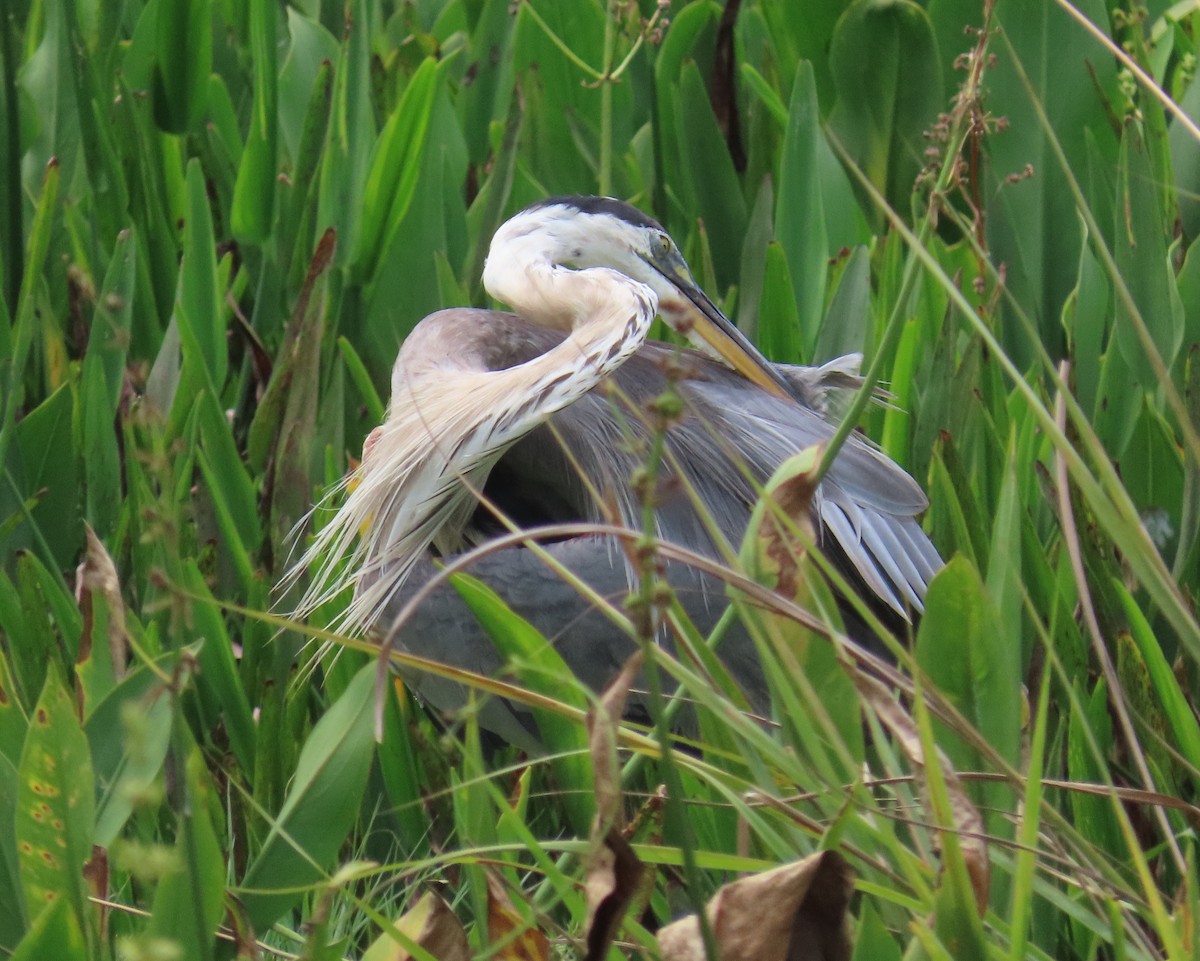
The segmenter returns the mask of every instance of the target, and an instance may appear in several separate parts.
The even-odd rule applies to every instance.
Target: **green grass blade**
[[[300,754],[290,788],[263,848],[247,869],[239,893],[256,930],[263,930],[298,900],[303,888],[316,882],[331,865],[356,816],[374,751],[372,716],[375,665],[368,665],[359,672],[351,685],[314,727]]]
[[[208,80],[212,64],[212,41],[210,0],[176,0],[156,5],[157,45],[153,82],[155,119],[160,128],[169,133],[182,134],[194,129],[204,114],[207,104]]]

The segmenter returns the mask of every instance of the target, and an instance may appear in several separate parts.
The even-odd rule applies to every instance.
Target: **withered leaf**
[[[550,944],[546,935],[528,923],[514,908],[502,880],[492,872],[487,873],[488,896],[488,933],[489,945],[493,950],[489,956],[500,961],[550,961]]]
[[[81,663],[91,655],[95,622],[97,598],[105,609],[107,616],[107,641],[114,679],[119,680],[124,676],[127,653],[127,639],[124,604],[122,599],[118,574],[113,560],[100,540],[89,525],[85,524],[86,544],[85,558],[76,571],[76,599],[83,616],[83,627],[78,658]]]
[[[643,663],[640,650],[628,659],[617,677],[608,687],[588,715],[589,747],[595,778],[597,812],[591,839],[591,849],[584,882],[587,899],[587,961],[603,958],[637,890],[645,868],[618,829],[621,822],[620,766],[617,751],[617,727],[624,711],[625,701]]]
[[[626,839],[614,828],[610,828],[602,846],[594,851],[586,874],[585,885],[588,909],[586,961],[599,961],[604,958],[630,903],[638,893],[645,868]]]
[[[816,472],[820,464],[823,448],[818,445],[804,450],[781,465],[765,486],[762,497],[753,512],[741,550],[743,568],[756,580],[789,598],[798,597],[804,586],[805,568],[800,562],[805,554],[805,544],[814,542],[810,507],[817,484]]]
[[[395,930],[440,961],[470,961],[471,953],[465,929],[444,900],[432,892],[426,892],[417,903],[394,923]],[[389,932],[384,930],[363,955],[363,961],[408,961],[414,956]]]
[[[734,881],[718,890],[705,909],[721,961],[847,961],[852,953],[847,921],[847,909],[853,889],[853,874],[843,857],[828,850],[787,865]],[[663,928],[657,935],[663,961],[706,961],[705,947],[697,915],[689,915]]]
[[[596,823],[593,828],[593,843],[597,844],[607,833],[610,826],[619,826],[621,801],[620,768],[617,752],[617,728],[623,715],[626,699],[642,666],[642,653],[638,650],[626,662],[617,676],[588,713],[589,753],[595,775]]]

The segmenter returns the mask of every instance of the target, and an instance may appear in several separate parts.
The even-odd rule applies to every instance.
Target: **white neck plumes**
[[[462,533],[491,468],[504,450],[554,413],[586,393],[641,347],[658,308],[654,290],[611,268],[566,269],[550,254],[558,240],[550,226],[520,215],[497,232],[483,277],[489,293],[510,305],[526,321],[570,332],[561,344],[533,360],[500,370],[485,369],[478,343],[484,331],[474,310],[442,311],[423,320],[405,342],[397,359],[388,418],[373,437],[342,508],[318,534],[297,568],[317,571],[298,613],[305,614],[354,583],[354,600],[336,626],[342,630],[385,629],[380,617],[417,560],[432,544],[444,553],[461,547]]]

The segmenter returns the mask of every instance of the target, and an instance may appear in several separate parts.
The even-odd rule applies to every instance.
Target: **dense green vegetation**
[[[434,308],[485,303],[478,278],[492,230],[522,205],[555,193],[607,193],[632,200],[667,225],[705,287],[775,360],[813,362],[858,349],[895,403],[865,406],[859,423],[931,493],[925,526],[946,559],[916,638],[898,638],[899,675],[873,686],[811,624],[746,606],[774,680],[775,726],[738,716],[688,657],[660,667],[699,701],[699,744],[664,756],[653,738],[625,728],[620,754],[632,849],[650,869],[616,935],[626,955],[654,956],[653,927],[695,907],[728,879],[836,848],[858,877],[850,920],[859,958],[1146,958],[1194,956],[1200,896],[1192,801],[1200,773],[1200,626],[1194,608],[1200,556],[1200,161],[1199,11],[1193,2],[901,0],[678,0],[667,9],[645,0],[6,0],[0,54],[0,466],[0,955],[27,958],[210,958],[262,946],[311,958],[356,957],[430,887],[454,907],[480,957],[489,952],[489,877],[507,889],[517,918],[582,957],[594,782],[609,755],[588,757],[578,698],[539,713],[551,759],[485,747],[472,713],[438,728],[402,686],[375,686],[374,658],[361,642],[310,643],[337,604],[305,628],[269,615],[296,521],[342,474],[383,412],[389,365],[407,330]],[[572,690],[551,657],[526,655],[506,681],[544,693]],[[489,614],[510,645],[527,640],[500,609]],[[811,559],[800,558],[809,602],[824,595]]]

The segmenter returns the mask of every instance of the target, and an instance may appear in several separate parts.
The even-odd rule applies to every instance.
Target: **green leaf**
[[[1089,698],[1080,680],[1075,682],[1075,695],[1081,701],[1082,712],[1071,711],[1067,739],[1067,772],[1071,779],[1086,783],[1101,782],[1104,777],[1103,768],[1113,749],[1113,723],[1109,708],[1108,688],[1104,680],[1099,679]],[[1115,858],[1123,857],[1121,829],[1110,799],[1081,792],[1072,792],[1070,799],[1074,822],[1083,836]]]
[[[671,216],[665,200],[667,185],[678,191],[686,185],[677,182],[683,177],[682,168],[691,161],[686,154],[689,138],[680,142],[679,133],[681,122],[680,100],[678,93],[680,78],[686,59],[695,56],[694,50],[700,38],[721,16],[721,6],[709,0],[687,4],[675,15],[654,61],[655,83],[654,87],[657,104],[655,123],[655,137],[659,168],[656,172],[657,188],[655,207],[664,218],[665,225],[678,229],[678,225]],[[690,195],[682,198],[687,212],[694,209]]]
[[[327,711],[312,730],[299,757],[287,797],[259,854],[248,868],[239,892],[255,930],[263,930],[299,899],[303,886],[317,883],[332,863],[357,815],[374,751],[373,730],[374,683],[377,667],[373,662],[361,669],[346,692]]]
[[[1011,763],[1018,763],[1021,723],[1020,690],[1022,682],[1021,666],[1025,652],[1017,639],[1023,637],[1022,624],[1021,506],[1018,487],[1020,477],[1014,452],[1011,444],[995,511],[986,581],[987,590],[998,616],[980,649],[979,697],[980,709],[977,719],[992,746]]]
[[[172,720],[172,704],[166,685],[156,671],[147,664],[130,673],[95,707],[85,724],[92,758],[97,791],[97,806],[94,842],[108,848],[117,838],[136,808],[154,798],[151,788],[162,770],[170,744]],[[178,658],[172,654],[159,659],[155,668],[169,676]]]
[[[979,702],[980,685],[987,677],[987,651],[986,626],[992,619],[992,607],[983,591],[983,585],[975,568],[963,557],[953,557],[932,581],[926,596],[926,607],[917,635],[916,660],[939,691],[958,711],[975,724],[989,722]],[[957,770],[980,770],[984,765],[979,753],[950,731],[935,724],[938,731],[937,741]]]
[[[106,406],[110,414],[115,415],[125,381],[127,357],[131,341],[132,310],[135,284],[137,243],[134,228],[129,228],[119,233],[109,264],[109,268],[97,298],[84,363],[86,380],[88,364],[98,364],[102,369],[107,398]]]
[[[1094,411],[1100,388],[1103,348],[1106,330],[1111,329],[1111,286],[1089,244],[1084,243],[1081,248],[1076,285],[1063,308],[1063,325],[1069,338],[1076,395],[1084,411]]]
[[[917,368],[923,344],[923,326],[918,318],[911,318],[903,322],[893,361],[891,382],[893,386],[894,402],[885,409],[881,446],[900,466],[909,467],[908,458],[910,447],[911,404],[915,381],[914,373]]]
[[[371,22],[367,0],[349,0],[347,7],[351,12],[334,78],[333,103],[319,178],[319,203],[316,235],[329,226],[335,230],[340,245],[339,264],[346,265],[358,251],[363,209],[363,189],[376,133],[375,119],[370,98],[370,76],[371,54],[366,26]]]
[[[800,341],[801,331],[793,285],[785,252],[779,244],[772,242],[766,248],[765,267],[759,311],[758,345],[766,357],[776,362],[799,363],[803,356],[803,347]]]
[[[331,65],[337,62],[339,51],[338,40],[321,24],[290,5],[287,9],[288,52],[280,69],[278,83],[279,115],[279,133],[287,154],[292,160],[293,173],[297,173],[306,167],[300,160],[304,153],[302,146],[306,138],[313,97],[324,88],[324,113],[328,115],[328,81],[332,75]],[[303,192],[307,192],[310,174],[296,177],[296,184]],[[320,124],[322,136],[317,142],[318,147],[323,139],[324,121]]]
[[[161,129],[170,133],[183,134],[194,130],[206,111],[209,75],[212,69],[212,26],[209,0],[159,0],[156,4],[157,43],[153,82],[155,120]]]
[[[710,242],[719,286],[724,289],[736,283],[742,240],[746,232],[748,213],[734,166],[713,112],[707,89],[694,62],[684,63],[679,85],[679,105],[676,134],[681,145],[680,170],[691,200],[688,209],[691,228],[697,219],[702,221]],[[692,149],[691,144],[705,144],[703,151]]]
[[[57,961],[85,961],[93,956],[89,952],[79,923],[68,902],[64,900],[48,904],[35,919],[28,932],[11,956],[10,961],[42,961],[51,957]]]
[[[27,922],[19,872],[15,823],[18,784],[20,780],[16,762],[7,754],[0,752],[0,949],[11,953],[25,932]],[[20,742],[15,756],[19,758]]]
[[[88,529],[83,561],[77,569],[77,597],[81,613],[85,613],[85,630],[81,630],[75,664],[77,699],[81,716],[87,718],[98,702],[111,691],[124,672],[129,640],[118,572],[111,556],[94,531]]]
[[[380,257],[390,245],[412,202],[420,169],[419,159],[424,151],[425,139],[441,74],[436,60],[430,58],[425,60],[410,81],[400,102],[385,126],[374,148],[363,195],[364,209],[359,252],[355,259],[360,275],[369,282],[374,278]]]
[[[466,208],[458,186],[467,174],[467,153],[457,117],[444,84],[437,83],[422,150],[412,169],[419,170],[412,197],[402,220],[394,227],[385,227],[384,246],[378,253],[366,303],[364,348],[368,356],[390,360],[402,339],[421,318],[445,306],[465,303],[462,299],[441,300],[442,283],[436,264],[439,257],[461,263],[466,251]],[[401,184],[394,189],[407,192],[408,188]]]
[[[178,868],[168,873],[160,880],[154,896],[152,916],[147,933],[153,937],[175,943],[184,961],[206,961],[214,957],[214,946],[217,929],[224,916],[225,865],[217,833],[210,812],[220,808],[199,749],[193,744],[186,760],[186,799],[178,813],[176,825]]]
[[[541,633],[511,610],[499,595],[481,582],[464,574],[455,574],[451,583],[483,627],[501,655],[523,684],[533,691],[582,710],[588,709],[589,700],[573,673],[554,647]],[[576,830],[587,831],[595,814],[594,779],[588,751],[588,736],[583,725],[550,711],[533,708],[532,712],[543,740],[554,756],[551,762],[560,786],[564,788],[563,800]]]
[[[197,401],[197,415],[205,462],[212,467],[210,489],[215,494],[219,494],[237,531],[237,541],[245,552],[257,554],[263,537],[254,482],[248,474],[231,431],[229,422],[215,397],[206,390]]]
[[[472,17],[473,26],[467,41],[466,55],[472,66],[472,82],[464,84],[458,98],[461,111],[463,132],[467,139],[471,165],[478,167],[489,161],[489,130],[494,121],[503,118],[507,106],[514,98],[515,59],[513,55],[513,40],[520,17],[515,18],[499,4],[483,4],[481,8],[477,6]],[[446,9],[451,11],[456,4],[449,4]]]
[[[76,715],[73,699],[60,680],[56,670],[51,669],[33,714],[19,765],[19,782],[15,820],[21,880],[29,914],[40,915],[53,901],[65,900],[77,922],[90,915],[83,875],[84,864],[91,858],[94,823],[93,777],[88,743]]]
[[[74,410],[74,394],[70,384],[64,384],[21,420],[16,429],[16,446],[23,466],[18,474],[21,492],[27,495],[40,494],[31,518],[35,528],[25,543],[33,543],[42,561],[57,570],[70,567],[82,542],[82,530],[75,517],[75,506],[79,492],[80,461],[73,434]]]
[[[1120,181],[1115,232],[1114,257],[1119,271],[1127,284],[1141,319],[1136,320],[1119,301],[1115,320],[1116,343],[1122,355],[1144,389],[1151,391],[1157,390],[1159,380],[1137,331],[1137,324],[1143,323],[1166,368],[1170,369],[1181,345],[1184,325],[1183,307],[1175,285],[1166,243],[1167,231],[1160,212],[1159,195],[1146,148],[1136,125],[1128,125],[1122,140],[1119,165]]]
[[[871,321],[870,300],[870,255],[866,246],[857,246],[852,251],[841,272],[841,276],[820,329],[812,360],[821,361],[851,353],[863,351]]]
[[[424,801],[430,779],[424,771],[419,754],[420,737],[413,709],[414,702],[406,694],[400,681],[396,678],[385,695],[382,741],[378,745],[377,757],[388,800],[405,848],[415,857],[420,857],[429,850],[429,820]]]
[[[198,161],[194,159],[187,165],[187,213],[184,227],[183,254],[175,316],[178,322],[185,368],[190,364],[197,365],[207,373],[207,379],[214,391],[220,391],[225,382],[228,363],[228,349],[224,324],[225,310],[218,297],[214,234],[204,178]],[[193,401],[189,396],[186,400],[189,407]]]
[[[1185,235],[1193,240],[1200,235],[1200,144],[1189,130],[1177,120],[1169,127],[1168,136],[1175,190],[1178,196],[1180,217]],[[1178,101],[1180,108],[1194,121],[1200,120],[1200,75],[1194,75],[1187,90]]]
[[[1136,646],[1153,691],[1156,710],[1160,710],[1171,730],[1170,744],[1184,757],[1192,772],[1200,770],[1200,727],[1194,713],[1148,620],[1123,583],[1114,579],[1112,586],[1128,620],[1132,639]]]
[[[748,603],[735,591],[735,606],[754,639],[778,713],[795,748],[825,776],[837,781],[852,778],[864,759],[860,701],[852,681],[826,638],[787,617]],[[823,449],[812,445],[789,458],[774,471],[753,511],[739,553],[739,567],[754,580],[798,604],[834,630],[842,631],[841,619],[830,586],[822,576],[806,542],[814,533],[809,525],[815,473]]]
[[[828,256],[828,244],[817,162],[821,132],[814,76],[811,65],[802,61],[797,69],[791,95],[788,120],[780,163],[778,199],[776,208],[775,235],[787,259],[798,317],[798,327],[803,357],[810,357],[823,314]],[[765,319],[760,322],[760,337],[765,333]]]
[[[307,257],[313,246],[312,228],[318,201],[317,174],[319,170],[331,112],[334,77],[329,61],[320,66],[313,82],[297,146],[294,150],[289,184],[281,189],[280,203],[282,212],[275,229],[275,245],[282,274],[291,280],[292,264]]]
[[[39,328],[35,302],[49,246],[53,212],[56,208],[60,172],[57,160],[52,160],[48,166],[28,238],[24,273],[22,277],[12,332],[9,363],[0,367],[0,394],[5,398],[3,419],[0,423],[0,469],[8,464],[8,453],[19,411],[24,404],[25,386],[25,369],[34,335]]]
[[[338,339],[337,345],[351,379],[367,409],[369,421],[375,424],[383,423],[385,415],[385,406],[374,386],[364,364],[349,340],[343,337]]]
[[[1116,58],[1094,58],[1084,70],[1063,45],[1078,42],[1079,27],[1072,15],[1077,13],[1093,23],[1108,23],[1108,7],[1100,0],[1076,0],[1070,13],[1057,4],[1034,0],[1008,0],[995,8],[994,25],[1000,42],[989,46],[998,59],[987,75],[987,108],[993,117],[1005,117],[1014,136],[998,135],[985,139],[989,163],[983,188],[991,196],[986,233],[993,262],[1007,265],[1005,283],[1035,322],[1052,357],[1062,352],[1062,335],[1058,320],[1075,278],[1065,266],[1078,263],[1080,239],[1075,201],[1066,178],[1071,171],[1086,171],[1093,162],[1101,171],[1110,172],[1117,153],[1110,109],[1097,89],[1116,94]],[[981,26],[979,4],[967,1],[943,4],[938,21],[939,53],[947,67],[946,77],[958,77],[948,68],[954,57],[968,49],[963,42],[964,26]],[[1008,337],[1008,348],[1022,368],[1032,356],[1031,346],[1021,337]],[[1083,183],[1086,200],[1095,211],[1102,182]],[[1053,136],[1065,154],[1069,170],[1063,170],[1050,142]],[[1045,110],[1047,125],[1044,129],[1033,101]],[[1008,181],[1029,167],[1034,176]]]
[[[114,425],[115,411],[109,404],[103,370],[99,363],[88,364],[85,359],[82,388],[79,398],[84,472],[87,506],[87,520],[100,537],[104,538],[113,533],[122,502],[120,454]]]
[[[6,627],[16,626],[21,629],[8,633],[8,646],[13,674],[22,696],[22,701],[31,711],[39,693],[45,684],[47,670],[55,663],[60,663],[61,647],[52,625],[45,616],[47,601],[38,575],[36,558],[32,554],[24,553],[18,556],[16,581],[19,609],[8,611]]]
[[[260,469],[268,453],[273,455],[268,484],[273,494],[269,504],[271,543],[280,544],[309,507],[312,484],[312,445],[315,432],[320,374],[321,335],[328,304],[329,270],[336,247],[334,231],[327,229],[319,244],[289,322],[281,356],[273,369],[272,378],[251,426],[248,453],[253,466]]]
[[[928,15],[918,4],[905,0],[855,0],[838,21],[832,40],[829,62],[838,99],[829,123],[855,162],[897,211],[907,213],[916,178],[924,163],[925,141],[923,135],[943,108],[942,84],[936,43]]]
[[[503,221],[503,213],[507,208],[512,192],[518,156],[517,150],[524,117],[524,100],[514,92],[509,104],[499,151],[490,174],[468,212],[468,225],[476,239],[469,249],[464,271],[470,297],[461,302],[483,303],[482,274],[490,239]]]
[[[854,951],[850,961],[902,961],[900,948],[873,906],[871,900],[864,900],[856,936]]]
[[[942,695],[971,723],[985,741],[1015,763],[1021,728],[1020,678],[1014,669],[1014,635],[996,629],[996,608],[973,566],[962,557],[953,557],[932,581],[926,596],[926,608],[917,633],[916,660]],[[949,727],[935,722],[936,742],[958,771],[989,769],[981,753]],[[972,794],[987,812],[988,829],[1012,834],[1001,813],[1012,808],[1012,796],[1002,785],[975,785]]]
[[[0,648],[0,754],[15,765],[19,759],[28,726],[28,719],[21,702],[8,652]],[[14,600],[12,586],[5,575],[0,574],[3,584],[0,588],[6,595],[6,607]],[[12,629],[8,623],[0,620],[0,627],[11,635]]]
[[[277,34],[277,4],[270,0],[249,0],[251,45],[254,70],[254,107],[252,119],[235,186],[231,222],[234,235],[248,243],[261,244],[268,238],[272,223],[277,173],[278,77],[276,66]]]
[[[196,634],[202,642],[197,658],[200,669],[195,681],[199,695],[210,707],[207,720],[214,727],[219,723],[227,729],[231,750],[245,772],[253,774],[256,735],[251,708],[246,691],[239,679],[232,641],[225,626],[221,610],[208,588],[195,562],[188,560],[181,574],[181,587],[191,595],[192,613]]]
[[[746,236],[743,244],[740,267],[737,313],[737,325],[752,342],[759,343],[760,318],[768,248],[774,236],[773,216],[774,212],[774,196],[771,178],[765,178],[759,191],[749,218]]]

